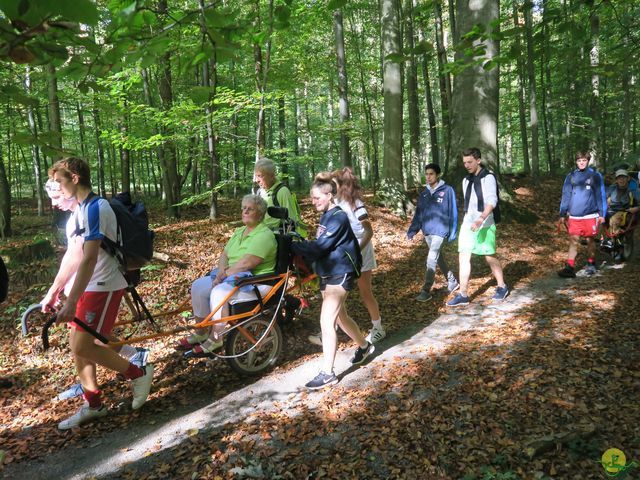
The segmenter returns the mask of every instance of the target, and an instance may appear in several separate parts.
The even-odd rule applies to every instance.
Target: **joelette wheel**
[[[233,370],[243,375],[258,375],[272,368],[278,361],[282,351],[283,337],[281,330],[277,322],[270,322],[271,318],[260,316],[245,323],[241,327],[233,329],[227,336],[225,347],[226,356],[234,358],[227,358],[227,361]],[[257,347],[254,343],[262,338]],[[271,329],[265,334],[271,324]]]

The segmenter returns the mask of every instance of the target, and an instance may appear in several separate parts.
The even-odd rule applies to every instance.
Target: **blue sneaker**
[[[585,268],[584,270],[586,275],[588,276],[592,276],[597,273],[597,268],[595,264],[588,264]]]
[[[470,297],[466,296],[461,295],[463,294],[457,293],[454,298],[450,300],[446,303],[447,306],[454,307],[465,306],[469,304],[469,298]]]
[[[510,293],[507,285],[503,286],[505,287],[497,287],[495,293],[492,298],[495,300],[503,301],[509,294]]]
[[[57,400],[61,401],[70,399],[78,397],[83,395],[84,391],[82,386],[79,382],[70,387],[66,390],[62,392],[57,396]]]
[[[149,350],[145,348],[140,347],[136,347],[136,353],[129,358],[129,361],[138,367],[142,367],[146,365],[148,360],[149,354]]]

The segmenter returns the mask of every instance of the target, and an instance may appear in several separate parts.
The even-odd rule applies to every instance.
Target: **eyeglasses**
[[[60,184],[57,182],[53,180],[49,179],[45,184],[45,190],[49,197],[52,198],[56,198],[60,196],[61,195],[61,191]]]

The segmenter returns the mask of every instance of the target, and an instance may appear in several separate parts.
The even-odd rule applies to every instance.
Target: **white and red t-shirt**
[[[71,227],[74,235],[78,226],[83,242],[94,240],[101,241],[105,236],[113,241],[117,241],[117,221],[114,213],[107,200],[92,195],[78,206],[67,223],[67,236]],[[90,292],[116,291],[127,287],[127,283],[119,268],[118,260],[100,247],[96,265],[92,276],[85,291]]]

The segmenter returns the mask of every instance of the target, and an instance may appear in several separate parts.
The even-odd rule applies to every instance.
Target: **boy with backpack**
[[[588,258],[585,273],[590,276],[596,273],[596,245],[595,238],[598,233],[600,225],[605,221],[607,210],[607,204],[604,183],[603,179],[599,172],[589,166],[591,156],[589,152],[578,151],[575,156],[576,166],[577,168],[567,175],[563,184],[558,226],[567,228],[570,239],[568,254],[565,266],[557,273],[562,278],[572,278],[576,276],[575,262],[579,240],[583,236],[587,241]]]
[[[89,165],[82,159],[71,157],[59,161],[50,168],[49,175],[56,181],[65,200],[75,199],[78,205],[69,221],[78,226],[75,233],[81,237],[81,250],[73,258],[65,256],[61,265],[68,276],[64,284],[72,280],[72,286],[57,315],[58,323],[67,322],[70,329],[69,340],[79,378],[83,387],[85,403],[76,413],[58,424],[59,429],[66,430],[107,414],[107,408],[103,404],[96,376],[96,366],[100,365],[122,374],[132,382],[133,392],[132,409],[138,409],[145,403],[150,390],[154,368],[153,363],[140,367],[118,355],[115,351],[96,344],[93,336],[75,322],[75,317],[103,335],[109,336],[116,319],[120,302],[127,284],[119,268],[118,260],[101,247],[105,238],[117,242],[117,219],[107,200],[97,196],[91,190]]]
[[[464,208],[465,212],[459,235],[459,273],[460,289],[454,298],[447,302],[448,306],[455,307],[467,305],[469,301],[467,290],[471,271],[471,254],[482,255],[488,264],[497,283],[497,287],[492,299],[502,301],[509,295],[509,289],[504,281],[501,263],[495,256],[496,250],[496,224],[499,220],[498,197],[498,188],[496,177],[481,165],[481,151],[477,148],[473,147],[462,151],[463,164],[469,175],[463,179]]]

